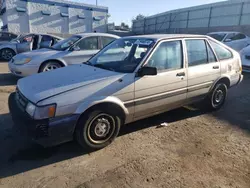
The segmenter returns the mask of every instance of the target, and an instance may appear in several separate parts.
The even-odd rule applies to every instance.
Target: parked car
[[[15,55],[19,53],[26,52],[42,48],[47,48],[55,44],[59,41],[63,39],[61,38],[53,35],[43,34],[29,34],[25,35],[22,35],[15,39],[7,43],[0,45],[0,58],[1,58],[7,61],[11,60]]]
[[[238,32],[211,32],[213,33],[208,33],[208,36],[212,37],[221,42],[222,42],[232,48],[239,52],[240,50],[244,48],[250,44],[250,37],[242,33]]]
[[[240,52],[242,63],[242,67],[244,72],[250,72],[250,46],[247,46],[247,47],[241,50]]]
[[[0,32],[0,46],[1,44],[1,43],[6,42],[7,40],[7,42],[17,38],[19,36],[13,33],[7,32],[2,32],[4,31]]]
[[[41,49],[30,52],[19,54],[14,57],[9,63],[9,68],[12,73],[17,76],[23,77],[42,72],[53,70],[58,68],[67,66],[73,64],[79,64],[85,62],[96,53],[105,46],[114,40],[119,38],[118,36],[104,33],[86,33],[82,34],[77,34],[67,39],[61,41],[56,44],[49,49]]]
[[[97,54],[84,64],[67,67],[23,78],[18,81],[16,92],[11,94],[9,98],[9,109],[16,126],[30,130],[30,135],[40,144],[48,146],[66,142],[75,138],[82,147],[93,149],[100,149],[111,143],[117,136],[122,125],[202,100],[205,106],[215,110],[220,109],[226,100],[227,92],[229,88],[240,83],[243,78],[241,74],[241,61],[239,53],[219,42],[207,36],[197,35],[147,35],[121,38],[108,45]]]

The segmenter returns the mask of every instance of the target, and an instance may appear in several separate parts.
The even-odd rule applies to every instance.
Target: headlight
[[[55,116],[56,108],[56,104],[49,105],[40,107],[34,105],[30,103],[29,102],[26,108],[26,112],[35,119],[44,119],[51,118]]]
[[[14,64],[18,65],[22,65],[30,62],[31,60],[31,58],[26,58],[22,59],[14,59]]]
[[[26,111],[29,115],[33,117],[36,109],[36,106],[31,103],[28,103],[27,107],[26,105]]]

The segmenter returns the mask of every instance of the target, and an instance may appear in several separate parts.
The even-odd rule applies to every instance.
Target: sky
[[[105,6],[109,8],[109,13],[111,16],[109,19],[109,23],[115,22],[116,26],[121,24],[121,22],[125,22],[127,24],[131,25],[131,21],[134,16],[135,18],[138,14],[142,14],[146,16],[155,15],[153,14],[161,13],[166,11],[171,10],[182,8],[199,5],[212,3],[222,1],[224,0],[97,0],[98,1],[98,5],[103,6]],[[72,1],[85,3],[90,4],[95,4],[96,0],[70,0]]]

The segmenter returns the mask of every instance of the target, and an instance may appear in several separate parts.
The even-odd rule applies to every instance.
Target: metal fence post
[[[241,8],[239,17],[239,21],[238,25],[241,25],[242,13],[243,15],[244,2],[241,3]]]
[[[212,7],[210,7],[209,17],[208,20],[209,18],[208,23],[208,33],[210,30],[210,26],[212,14]]]
[[[144,18],[143,33],[144,34],[145,34],[146,26],[146,18]]]

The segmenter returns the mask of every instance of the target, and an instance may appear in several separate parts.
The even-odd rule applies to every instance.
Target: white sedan
[[[249,46],[247,47],[246,47],[240,51],[241,58],[242,62],[242,67],[244,72],[250,72],[250,46]]]
[[[80,64],[87,61],[102,48],[111,42],[121,37],[105,33],[85,33],[81,34],[76,34],[69,38],[61,41],[51,47],[32,51],[24,53],[18,54],[12,58],[9,62],[9,69],[12,74],[19,77],[23,77],[42,72],[49,71],[59,68],[74,64]]]
[[[239,52],[241,50],[250,44],[250,37],[242,33],[238,32],[211,32],[213,33],[208,33],[207,35],[214,38],[219,41],[222,42],[232,48]]]

